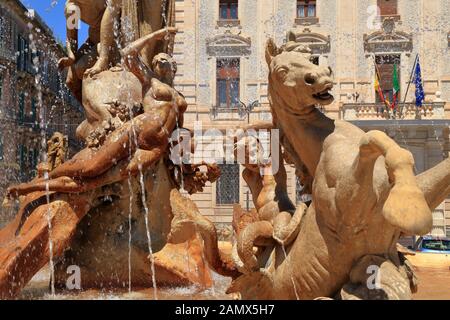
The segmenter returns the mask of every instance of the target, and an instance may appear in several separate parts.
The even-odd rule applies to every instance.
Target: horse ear
[[[294,41],[294,42],[296,41],[296,37],[295,33],[291,30],[290,29],[287,33],[287,39],[288,43],[290,41]]]
[[[270,65],[270,64],[272,60],[279,52],[279,50],[276,45],[273,39],[271,38],[269,38],[267,42],[266,47],[265,55],[267,64]]]

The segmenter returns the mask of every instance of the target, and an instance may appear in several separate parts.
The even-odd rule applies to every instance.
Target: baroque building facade
[[[20,182],[29,180],[36,175],[36,165],[41,161],[46,150],[45,140],[49,138],[56,130],[68,136],[69,146],[69,153],[73,154],[80,146],[75,137],[75,129],[84,117],[81,105],[74,99],[65,86],[65,75],[58,72],[57,61],[65,55],[63,47],[56,41],[51,30],[33,10],[28,9],[18,0],[5,0],[0,3],[0,177],[0,193],[3,197],[8,186]],[[11,214],[14,210],[3,208],[0,212],[0,224],[9,219]]]
[[[264,56],[265,43],[270,36],[280,45],[290,39],[310,45],[316,64],[328,64],[333,70],[335,81],[333,92],[336,101],[322,109],[330,118],[348,120],[365,130],[379,129],[385,132],[414,155],[417,174],[437,164],[449,155],[450,91],[450,2],[446,0],[308,0],[177,0],[176,5],[176,25],[179,29],[174,49],[174,56],[178,64],[177,87],[185,95],[189,105],[185,118],[185,126],[193,128],[196,121],[200,121],[205,135],[213,128],[223,130],[256,122],[271,120],[267,94],[267,68]],[[242,208],[252,208],[251,195],[240,175],[241,168],[236,164],[222,164],[223,175],[218,182],[207,186],[204,193],[193,196],[201,212],[219,224],[230,224],[234,205],[239,203]],[[450,198],[433,212],[434,224],[432,235],[450,236]],[[380,73],[380,85],[386,98],[392,101],[393,80],[392,75],[393,68],[397,69],[400,87],[400,100],[395,112],[382,103],[374,87],[376,70]],[[420,62],[426,101],[420,109],[415,106],[414,86],[411,82],[411,73],[417,57]],[[294,203],[302,200],[294,170],[287,165],[289,192]],[[249,113],[242,107],[254,106]]]

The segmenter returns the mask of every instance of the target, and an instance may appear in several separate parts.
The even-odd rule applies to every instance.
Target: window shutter
[[[380,9],[380,14],[381,16],[392,15],[397,15],[397,0],[378,0],[377,3],[377,4]]]

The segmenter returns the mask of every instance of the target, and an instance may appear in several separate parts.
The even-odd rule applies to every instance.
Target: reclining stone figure
[[[183,96],[172,87],[173,78],[176,72],[176,63],[169,55],[162,53],[155,56],[153,60],[153,71],[141,62],[138,56],[140,50],[150,42],[163,38],[168,33],[176,33],[176,28],[169,28],[155,32],[140,39],[126,47],[122,52],[128,68],[140,80],[144,94],[142,102],[144,112],[126,123],[121,127],[110,134],[102,146],[97,150],[90,148],[84,149],[68,161],[49,173],[48,180],[44,178],[8,188],[8,197],[14,197],[36,191],[44,191],[48,187],[49,191],[64,192],[84,192],[90,190],[125,179],[130,175],[135,175],[149,167],[160,159],[169,146],[170,133],[177,127],[183,127],[183,114],[187,106]],[[121,72],[112,71],[111,76],[122,77]],[[109,170],[116,165],[120,168],[114,170]]]

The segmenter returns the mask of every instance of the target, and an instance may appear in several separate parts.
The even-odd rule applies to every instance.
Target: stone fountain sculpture
[[[173,80],[176,70],[176,63],[168,53],[176,31],[172,19],[163,18],[164,11],[173,12],[174,1],[164,1],[166,6],[146,0],[136,2],[124,0],[119,13],[117,7],[105,7],[97,13],[107,20],[106,27],[102,23],[100,31],[101,37],[99,57],[105,56],[103,50],[113,51],[110,41],[113,33],[104,33],[118,14],[121,18],[123,31],[127,20],[137,24],[138,36],[122,32],[124,46],[117,44],[116,49],[121,58],[115,62],[112,54],[107,64],[95,64],[91,70],[87,68],[84,54],[96,57],[93,53],[78,52],[76,56],[63,59],[60,64],[78,74],[85,72],[82,81],[82,99],[87,118],[77,130],[77,134],[86,141],[86,147],[66,162],[58,158],[64,150],[49,144],[48,162],[39,165],[39,175],[30,182],[8,188],[7,199],[19,198],[20,207],[16,218],[0,232],[0,298],[14,298],[41,268],[50,262],[53,284],[58,287],[65,287],[68,266],[77,265],[81,270],[81,288],[138,287],[197,284],[201,287],[209,287],[212,281],[206,262],[203,257],[203,246],[195,231],[180,244],[172,244],[167,241],[172,219],[180,207],[178,203],[183,198],[179,192],[181,185],[190,193],[201,191],[206,182],[216,180],[220,173],[217,166],[208,164],[190,165],[174,165],[169,156],[169,149],[181,141],[172,140],[172,132],[183,125],[183,114],[187,106],[184,96],[173,88]],[[90,11],[86,1],[82,1],[81,20]],[[143,17],[136,10],[151,10],[142,22],[136,17]],[[68,84],[81,80],[69,72]],[[114,6],[117,0],[107,5]],[[207,170],[200,171],[201,165]]]
[[[412,267],[396,246],[400,235],[423,235],[432,230],[432,210],[450,194],[450,159],[419,175],[414,175],[414,161],[411,153],[400,147],[384,133],[379,131],[365,132],[346,121],[330,119],[314,106],[330,104],[334,99],[330,92],[333,87],[332,68],[314,65],[310,60],[311,50],[292,40],[280,48],[270,39],[266,48],[266,58],[269,69],[269,99],[274,123],[256,125],[251,128],[279,128],[285,160],[295,166],[297,174],[312,194],[312,202],[308,207],[303,204],[296,208],[288,198],[286,184],[286,173],[283,166],[271,176],[271,165],[260,168],[246,164],[243,176],[251,189],[258,214],[254,221],[236,229],[237,237],[233,252],[233,266],[241,272],[233,281],[227,293],[237,293],[244,299],[314,299],[325,298],[348,299],[410,299],[417,286]],[[219,258],[217,246],[212,243],[214,230],[198,212],[185,212],[184,218],[174,217],[171,237],[183,242],[183,225],[194,224],[204,237],[207,254]]]
[[[329,119],[314,106],[332,103],[332,69],[310,63],[310,50],[292,40],[279,49],[271,39],[266,46],[266,58],[269,68],[269,99],[274,123],[260,125],[279,129],[284,159],[295,166],[297,174],[312,193],[312,204],[295,207],[287,195],[286,172],[282,166],[274,173],[276,157],[268,164],[252,165],[245,163],[244,177],[252,192],[257,212],[255,221],[235,221],[237,238],[230,253],[219,248],[217,233],[213,223],[201,215],[194,203],[179,192],[181,185],[191,192],[200,191],[206,181],[214,181],[219,175],[216,165],[204,164],[207,172],[200,172],[197,165],[174,165],[168,156],[170,147],[179,142],[170,139],[173,131],[183,125],[183,113],[187,106],[183,96],[172,87],[176,65],[164,44],[165,38],[177,32],[161,19],[160,25],[117,47],[121,58],[118,64],[110,60],[107,71],[103,62],[88,71],[82,81],[82,100],[88,116],[77,133],[86,140],[87,147],[69,160],[55,166],[47,164],[35,180],[9,188],[8,198],[20,198],[20,208],[16,219],[0,232],[0,298],[13,298],[45,264],[55,262],[55,285],[63,284],[66,267],[72,264],[81,265],[85,280],[82,287],[126,286],[130,273],[127,263],[131,259],[131,281],[134,286],[152,286],[156,269],[157,282],[175,284],[198,283],[206,286],[210,281],[205,263],[220,274],[232,277],[233,281],[228,291],[246,299],[314,299],[324,297],[346,299],[409,299],[416,286],[413,270],[397,248],[397,241],[402,234],[426,234],[432,227],[431,211],[450,193],[450,159],[418,176],[413,175],[413,156],[380,131],[365,132],[347,122]],[[176,261],[181,257],[180,248],[188,251],[195,258],[190,260],[201,272],[193,275],[181,268],[196,269]],[[120,10],[121,18],[134,11],[132,2],[123,1]],[[128,230],[132,230],[132,244],[128,243]]]

